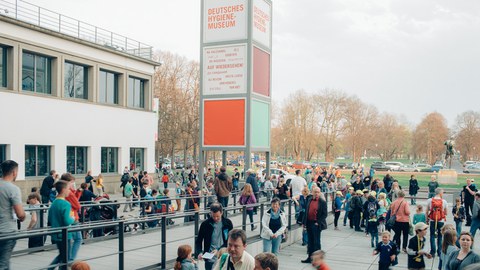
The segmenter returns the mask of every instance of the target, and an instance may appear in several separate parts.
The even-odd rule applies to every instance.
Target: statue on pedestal
[[[445,158],[444,162],[446,165],[448,161],[448,168],[451,169],[451,165],[453,156],[455,152],[454,148],[455,142],[453,139],[453,137],[450,137],[450,139],[444,142],[444,144],[446,148]]]

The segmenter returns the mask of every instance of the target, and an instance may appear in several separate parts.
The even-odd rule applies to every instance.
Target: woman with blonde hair
[[[96,185],[95,185],[97,196],[102,197],[104,190],[103,192],[104,187],[103,182],[103,178],[102,174],[99,174],[96,180]]]
[[[378,194],[378,199],[379,209],[377,210],[377,214],[379,225],[379,232],[382,233],[385,231],[385,219],[387,214],[388,208],[388,203],[386,199],[386,194],[382,192]]]
[[[249,184],[245,184],[241,195],[239,199],[239,203],[242,205],[247,205],[246,210],[247,214],[249,217],[251,225],[251,229],[252,231],[256,229],[257,227],[253,222],[253,214],[254,206],[248,206],[254,204],[257,202],[251,185]]]

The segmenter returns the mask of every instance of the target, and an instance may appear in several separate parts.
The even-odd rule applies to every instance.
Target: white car
[[[400,168],[405,165],[401,162],[397,162],[387,161],[386,163],[385,161],[385,165],[390,169],[388,170],[395,171],[400,171]]]
[[[463,164],[464,169],[465,168],[466,168],[471,165],[478,163],[477,161],[469,161],[471,160],[467,161]]]
[[[288,172],[281,169],[274,168],[270,168],[270,176],[272,176],[274,175],[278,178],[280,174],[283,174],[286,180],[288,179],[292,179],[296,176]],[[264,173],[266,172],[266,169],[265,169],[261,172]]]
[[[406,172],[416,172],[416,168],[417,169],[414,165],[405,164],[407,165],[402,165],[404,166],[400,167],[399,171]]]

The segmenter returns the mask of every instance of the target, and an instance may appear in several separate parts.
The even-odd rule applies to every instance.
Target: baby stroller
[[[105,203],[110,203],[112,202],[107,194],[104,195],[95,199],[95,201],[98,205],[93,206],[87,211],[89,220],[91,222],[96,222],[117,220],[117,210],[120,205],[101,205]],[[109,226],[111,227],[106,227],[98,229],[94,229],[92,232],[92,237],[98,237],[105,236],[118,233],[118,229],[117,226]]]

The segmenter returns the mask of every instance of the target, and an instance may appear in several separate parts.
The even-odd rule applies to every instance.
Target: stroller
[[[104,195],[95,199],[95,202],[99,204],[94,206],[87,210],[88,221],[93,222],[97,222],[106,221],[117,220],[117,210],[119,207],[119,205],[101,205],[105,203],[110,203],[112,202],[107,194]],[[110,227],[106,227],[92,230],[92,237],[98,237],[105,236],[118,233],[118,229],[117,226],[112,226]]]

